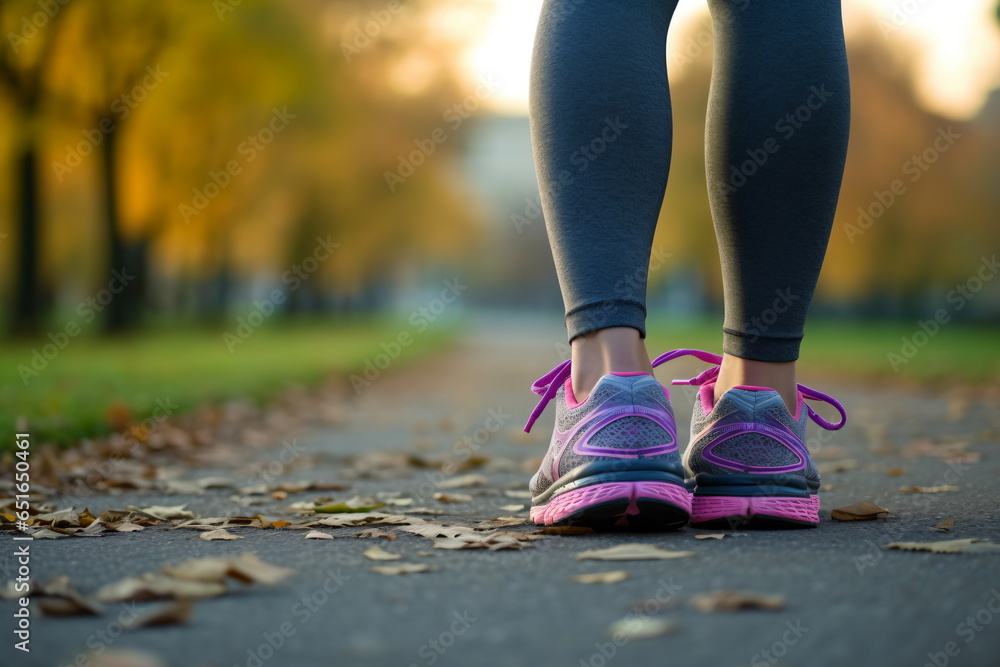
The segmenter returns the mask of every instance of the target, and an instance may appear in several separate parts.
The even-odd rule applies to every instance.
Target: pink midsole
[[[688,513],[691,513],[691,495],[681,486],[664,482],[639,481],[635,482],[613,482],[588,486],[572,490],[556,496],[545,505],[532,507],[530,511],[530,518],[537,525],[547,525],[560,521],[573,514],[589,507],[613,500],[622,499],[631,500],[624,515],[634,515],[639,513],[637,501],[646,499],[667,502]]]
[[[751,518],[755,515],[783,518],[812,523],[819,523],[818,513],[820,505],[819,497],[814,495],[807,498],[773,497],[756,496],[750,497],[706,496],[695,496],[692,505],[691,524],[738,516]]]

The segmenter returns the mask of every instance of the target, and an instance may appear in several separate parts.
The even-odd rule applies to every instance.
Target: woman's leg
[[[716,399],[737,383],[775,388],[790,407],[795,405],[795,366],[806,317],[828,242],[842,178],[850,121],[849,81],[839,0],[709,0],[715,31],[714,63],[706,135],[706,156],[709,194],[722,263],[725,296],[724,359],[715,392]]]
[[[530,97],[530,126],[544,215],[566,309],[566,322],[573,351],[572,380],[578,399],[583,400],[603,374],[613,371],[651,371],[645,347],[645,287],[653,236],[666,185],[671,145],[671,112],[665,60],[666,34],[677,0],[545,0],[533,52]]]

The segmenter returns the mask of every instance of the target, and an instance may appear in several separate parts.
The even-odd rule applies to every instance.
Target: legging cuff
[[[644,305],[633,301],[617,299],[612,299],[584,305],[573,309],[568,312],[565,319],[570,343],[576,337],[597,330],[612,327],[630,327],[638,330],[642,339],[646,336],[645,322],[646,316],[646,309]]]
[[[745,359],[769,362],[785,362],[798,360],[799,355],[799,348],[802,339],[802,335],[774,336],[764,336],[757,334],[744,333],[731,329],[723,328],[723,350],[725,354]]]

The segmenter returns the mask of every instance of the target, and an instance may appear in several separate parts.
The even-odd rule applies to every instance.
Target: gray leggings
[[[723,352],[734,356],[765,361],[796,360],[807,314],[826,250],[841,183],[850,123],[849,81],[839,0],[709,0],[715,31],[714,64],[707,119],[706,150],[708,189],[723,271],[725,306]],[[531,71],[530,127],[546,225],[565,304],[569,339],[608,326],[634,327],[645,337],[645,283],[654,231],[665,191],[671,154],[672,118],[665,62],[666,34],[677,0],[545,0],[538,28]]]

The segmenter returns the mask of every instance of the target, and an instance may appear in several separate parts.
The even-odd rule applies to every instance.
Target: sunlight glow
[[[915,44],[918,91],[929,108],[939,113],[959,118],[974,115],[990,90],[1000,85],[1000,29],[993,17],[994,0],[965,0],[958,2],[943,0],[844,0],[845,23],[849,34],[863,23],[880,19],[889,46]],[[497,113],[526,114],[531,50],[542,0],[477,0],[492,12],[492,19],[481,41],[468,52],[465,65],[472,79],[492,75],[502,83],[497,94],[486,105]],[[689,22],[703,20],[707,12],[706,0],[680,0],[667,46],[670,54],[680,47],[677,37]]]

